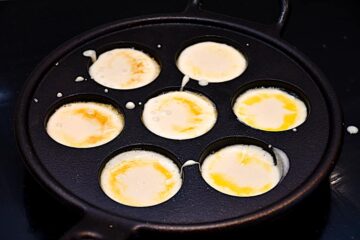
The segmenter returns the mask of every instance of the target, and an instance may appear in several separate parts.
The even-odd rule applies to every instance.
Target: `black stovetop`
[[[13,128],[16,99],[25,80],[37,63],[58,45],[82,32],[102,24],[122,18],[147,14],[179,12],[185,7],[186,1],[165,0],[149,1],[141,0],[135,1],[128,0],[109,3],[84,1],[47,3],[37,1],[32,3],[8,2],[0,2],[0,147],[2,154],[0,161],[0,239],[56,239],[79,219],[77,212],[60,203],[40,187],[26,171],[17,148]],[[344,126],[353,125],[360,127],[360,73],[359,69],[360,44],[360,15],[356,0],[292,0],[290,18],[282,37],[303,52],[321,68],[334,87],[342,104],[344,115]],[[240,230],[218,235],[227,239],[250,238],[263,238],[267,237],[291,239],[295,238],[308,239],[360,239],[360,134],[350,135],[344,128],[345,135],[343,149],[338,163],[329,180],[325,182],[310,196],[286,215],[267,223]],[[271,22],[279,12],[276,0],[254,0],[230,1],[202,0],[205,9],[262,22]],[[136,236],[140,239],[148,236]]]

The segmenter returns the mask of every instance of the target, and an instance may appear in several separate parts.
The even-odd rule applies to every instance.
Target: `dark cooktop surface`
[[[16,145],[13,128],[16,101],[21,88],[29,74],[39,61],[58,45],[82,32],[102,24],[123,18],[148,14],[179,12],[184,9],[187,1],[163,0],[152,1],[140,0],[136,1],[126,0],[109,3],[105,2],[78,1],[66,2],[37,2],[27,3],[0,1],[0,147],[2,154],[0,161],[0,239],[56,239],[80,219],[78,213],[64,205],[50,195],[39,186],[26,170]],[[360,18],[358,5],[356,0],[337,1],[333,0],[292,0],[290,18],[282,37],[303,52],[321,68],[335,89],[343,108],[344,116],[344,144],[339,161],[328,181],[324,182],[312,195],[285,215],[266,223],[249,228],[215,235],[222,238],[233,239],[246,238],[323,239],[360,239],[360,134],[351,135],[345,130],[348,125],[360,126],[360,75],[359,66],[360,46]],[[203,8],[217,12],[269,24],[278,16],[279,8],[277,0],[227,1],[203,0]],[[141,234],[133,238],[147,239],[149,235]],[[159,239],[168,239],[175,236],[155,236]],[[195,236],[185,236],[189,240]]]

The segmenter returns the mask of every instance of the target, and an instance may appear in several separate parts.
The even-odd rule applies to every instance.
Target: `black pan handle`
[[[83,218],[74,226],[63,235],[59,240],[113,240],[111,239],[124,240],[129,239],[134,230],[133,225],[124,223],[120,225],[114,221],[114,223],[109,223],[108,219],[106,220],[98,216],[96,217],[87,214],[83,216]]]
[[[268,25],[264,25],[252,22],[245,21],[245,20],[217,14],[213,12],[205,11],[201,9],[201,0],[188,0],[187,6],[184,12],[185,15],[204,16],[216,19],[223,20],[223,19],[233,23],[234,24],[245,25],[256,29],[261,30],[273,35],[278,36],[280,35],[287,21],[290,9],[289,6],[289,0],[279,0],[281,3],[281,8],[280,15],[277,20],[276,23]]]
[[[281,9],[279,18],[277,20],[276,27],[278,32],[281,33],[287,21],[290,9],[289,6],[289,0],[281,0]]]

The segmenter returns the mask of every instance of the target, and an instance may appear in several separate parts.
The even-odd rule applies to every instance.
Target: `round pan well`
[[[47,123],[46,128],[47,132],[52,139],[59,143],[70,147],[81,148],[86,148],[100,146],[114,139],[122,130],[124,126],[124,120],[122,114],[120,113],[110,105],[93,102],[73,102],[62,106],[51,115]]]
[[[266,131],[284,131],[295,128],[300,125],[306,120],[307,114],[307,109],[305,104],[298,98],[280,89],[273,87],[269,88],[262,87],[258,88],[250,89],[238,96],[233,106],[233,110],[238,119],[245,124],[254,128]]]
[[[211,83],[216,83],[230,81],[241,75],[245,70],[247,66],[247,62],[243,54],[232,46],[224,43],[209,41],[203,41],[191,45],[182,50],[178,56],[176,63],[178,68],[183,74],[188,76],[192,79],[200,81],[205,81]]]
[[[217,118],[217,113],[215,105],[206,97],[200,94],[188,91],[171,91],[159,95],[148,100],[144,105],[144,109],[142,115],[142,120],[144,124],[150,131],[159,136],[170,139],[181,140],[196,138],[206,133],[211,130],[215,123]]]
[[[163,203],[175,195],[181,187],[181,179],[180,172],[176,164],[173,163],[171,159],[159,153],[152,151],[135,149],[120,153],[109,160],[102,170],[100,179],[101,187],[105,194],[115,201],[128,206],[139,207],[148,207]]]
[[[128,90],[143,87],[154,81],[159,75],[161,70],[161,66],[158,61],[158,60],[153,57],[148,49],[140,44],[125,42],[120,42],[116,43],[110,43],[95,50],[85,50],[82,55],[91,57],[89,64],[89,74],[92,79],[102,86],[119,90]],[[93,56],[89,55],[89,52],[93,54]]]

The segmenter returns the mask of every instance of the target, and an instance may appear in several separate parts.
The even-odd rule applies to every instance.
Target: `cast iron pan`
[[[30,77],[20,97],[16,121],[17,140],[29,169],[42,184],[64,201],[82,210],[84,218],[65,235],[63,239],[91,238],[96,239],[125,239],[138,230],[189,232],[220,230],[258,222],[283,211],[302,199],[326,177],[336,161],[341,144],[341,111],[335,95],[322,73],[304,56],[280,38],[280,32],[284,25],[288,10],[288,2],[283,0],[281,15],[275,25],[261,25],[200,10],[198,0],[190,1],[186,10],[180,14],[144,17],[108,24],[85,33],[62,45],[43,60]],[[271,191],[256,197],[241,198],[229,196],[216,191],[204,182],[197,166],[185,167],[182,188],[172,199],[156,206],[144,208],[134,208],[114,202],[104,194],[99,185],[99,175],[105,163],[115,154],[128,149],[138,148],[154,150],[169,156],[180,166],[188,159],[200,161],[209,153],[221,147],[233,143],[252,143],[266,148],[269,144],[285,151],[290,159],[290,170],[283,180]],[[244,53],[248,61],[248,68],[241,76],[229,82],[199,86],[196,81],[190,81],[186,89],[201,93],[209,97],[217,106],[218,120],[213,129],[201,137],[183,141],[170,140],[159,137],[147,130],[141,122],[141,106],[129,111],[123,107],[127,101],[146,102],[149,97],[173,89],[179,89],[182,77],[175,63],[176,57],[182,49],[191,44],[204,40],[211,40],[230,44]],[[57,143],[48,136],[45,128],[46,120],[55,109],[65,103],[79,100],[91,100],[113,104],[123,112],[125,117],[125,127],[122,133],[112,141],[102,146],[86,149],[70,148]],[[309,109],[308,119],[296,131],[266,132],[253,129],[239,122],[233,113],[231,104],[238,94],[248,87],[272,86],[282,88],[292,92],[304,100]],[[104,92],[104,87],[91,80],[88,74],[89,60],[82,55],[83,50],[94,49],[99,54],[109,49],[123,46],[131,46],[149,53],[161,63],[161,73],[155,81],[144,87],[132,90],[111,90]],[[89,80],[80,83],[73,80],[80,75]],[[57,98],[58,91],[64,96]]]

